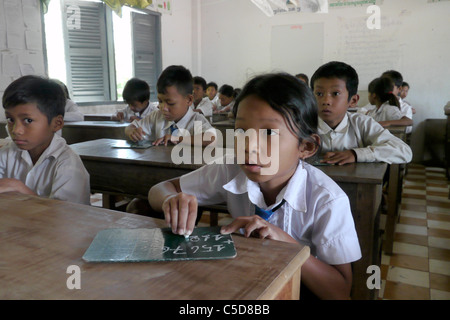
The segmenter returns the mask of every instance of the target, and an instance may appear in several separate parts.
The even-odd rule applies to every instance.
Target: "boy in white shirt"
[[[213,110],[213,105],[208,96],[205,97],[207,86],[205,79],[201,77],[197,76],[194,77],[193,94],[193,111],[198,112],[202,114],[206,117],[211,117]]]
[[[73,152],[67,145],[64,139],[54,134],[64,126],[64,111],[66,100],[63,90],[56,82],[35,76],[24,76],[11,83],[5,90],[2,101],[8,123],[7,127],[12,141],[0,149],[0,193],[7,192],[17,192],[90,205],[90,194],[89,175],[78,155]]]
[[[133,141],[150,140],[155,145],[163,144],[167,146],[168,142],[175,144],[182,142],[184,138],[177,129],[185,129],[190,135],[190,141],[192,145],[196,141],[202,141],[202,145],[206,146],[215,140],[215,131],[205,117],[201,114],[193,111],[190,107],[193,102],[193,79],[190,71],[182,66],[170,66],[164,70],[157,82],[159,109],[154,111],[142,120],[134,120],[125,130],[127,137]],[[195,124],[201,124],[201,130],[196,130]],[[208,138],[203,139],[203,133],[208,132]],[[202,135],[200,139],[194,137],[197,133]]]
[[[131,78],[126,84],[122,94],[124,101],[129,105],[125,108],[117,111],[115,115],[112,118],[112,120],[116,121],[120,121],[133,122],[131,121],[142,119],[148,115],[152,112],[158,109],[158,103],[150,103],[150,88],[147,82],[136,78]]]
[[[359,113],[351,113],[346,110],[350,107],[355,107],[359,99],[357,92],[359,80],[356,71],[350,66],[341,62],[330,62],[318,68],[311,80],[311,85],[318,104],[319,114],[319,124],[318,129],[322,142],[322,150],[325,154],[321,162],[341,165],[354,162],[376,162],[399,163],[411,162],[412,152],[409,146],[393,135],[370,117]]]
[[[208,97],[213,105],[213,109],[219,105],[220,103],[218,93],[218,87],[216,83],[214,82],[209,82],[207,85],[207,87],[206,92]]]

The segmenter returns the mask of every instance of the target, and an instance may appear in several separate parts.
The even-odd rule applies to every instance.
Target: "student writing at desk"
[[[215,131],[207,119],[201,114],[193,111],[190,107],[193,102],[193,79],[190,71],[182,66],[168,66],[160,76],[157,83],[159,109],[153,112],[141,120],[134,120],[125,130],[127,137],[131,140],[137,142],[145,139],[153,142],[154,145],[162,144],[166,145],[170,142],[175,144],[183,141],[183,136],[180,136],[180,128],[189,133],[191,137],[190,141],[192,145],[196,141],[202,141],[202,145],[207,145],[215,140]],[[195,123],[201,123],[201,140],[195,138]],[[208,139],[203,140],[203,134],[207,131],[210,133]]]
[[[229,211],[235,219],[230,225],[222,227],[221,232],[226,234],[244,229],[245,236],[255,235],[260,237],[307,245],[311,248],[311,255],[302,267],[302,283],[317,297],[325,299],[345,299],[349,297],[352,280],[351,262],[361,259],[361,253],[347,196],[334,181],[319,170],[303,161],[318,150],[320,139],[317,134],[317,109],[315,100],[309,88],[295,77],[285,74],[270,74],[259,76],[248,82],[237,99],[233,112],[236,118],[236,131],[239,136],[254,129],[260,134],[259,138],[245,143],[245,162],[241,164],[210,164],[181,177],[158,184],[149,191],[149,202],[154,209],[164,212],[166,221],[176,234],[190,234],[194,228],[198,205],[210,205],[226,202]],[[273,156],[269,164],[263,165],[261,159],[265,153]],[[269,166],[275,166],[276,170],[268,170]],[[267,138],[267,143],[261,142],[262,138]],[[301,295],[308,291],[301,289]]]
[[[9,192],[16,192],[86,204],[90,204],[90,193],[89,176],[80,158],[67,145],[65,140],[55,133],[64,126],[64,109],[66,100],[63,90],[60,85],[53,81],[34,76],[24,76],[10,84],[5,90],[2,101],[8,123],[7,127],[12,140],[0,149],[0,193]]]
[[[234,88],[229,85],[225,84],[220,87],[219,92],[219,105],[214,108],[213,107],[213,112],[216,113],[227,113],[231,111],[232,111],[235,102],[235,98],[236,96]]]
[[[129,105],[125,108],[117,111],[115,115],[112,116],[112,120],[117,121],[123,121],[130,122],[141,119],[148,115],[152,112],[158,109],[157,103],[150,103],[150,88],[147,82],[137,78],[133,78],[128,80],[126,84],[122,93],[123,99]]]
[[[357,73],[354,68],[347,64],[334,61],[321,66],[314,74],[311,80],[311,85],[318,104],[319,116],[319,132],[322,142],[322,150],[325,154],[322,162],[339,165],[356,162],[376,162],[399,163],[409,162],[412,157],[412,152],[409,146],[385,129],[371,117],[358,113],[351,113],[347,111],[349,107],[355,107],[359,99],[357,94],[359,79]]]

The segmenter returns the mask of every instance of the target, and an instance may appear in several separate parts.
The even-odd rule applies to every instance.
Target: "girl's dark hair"
[[[150,88],[147,82],[143,80],[136,78],[132,78],[127,81],[122,93],[123,98],[127,103],[138,102],[142,103],[150,99]]]
[[[219,90],[219,94],[220,92],[221,94],[231,98],[232,97],[234,97],[234,88],[232,86],[225,84],[221,86]]]
[[[382,104],[388,101],[390,105],[397,106],[400,110],[400,104],[397,98],[393,93],[394,84],[391,78],[385,77],[381,77],[375,79],[371,81],[368,87],[368,92],[375,94]]]
[[[233,110],[235,118],[240,104],[247,96],[255,95],[270,105],[272,109],[280,113],[286,121],[291,131],[297,135],[300,143],[305,139],[309,139],[316,144],[315,139],[310,139],[311,135],[317,134],[318,118],[316,100],[308,86],[301,80],[293,76],[286,73],[276,73],[257,76],[251,80],[246,84],[237,98]]]
[[[18,105],[30,103],[36,103],[37,107],[47,117],[49,125],[53,118],[59,115],[64,116],[66,100],[65,94],[62,87],[56,82],[52,80],[32,75],[26,75],[12,82],[5,90],[2,101],[3,107],[6,110],[17,106]]]

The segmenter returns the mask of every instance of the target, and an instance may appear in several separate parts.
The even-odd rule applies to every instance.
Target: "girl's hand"
[[[197,216],[198,203],[196,197],[192,195],[189,195],[181,192],[174,195],[168,196],[164,201],[162,207],[164,213],[165,219],[169,227],[171,227],[174,234],[185,235],[190,235],[194,229]]]
[[[247,237],[254,236],[263,239],[267,238],[268,239],[294,243],[298,242],[288,234],[286,232],[256,215],[252,216],[245,216],[236,218],[233,222],[228,225],[221,228],[221,234],[229,234],[234,232],[242,228],[245,230],[244,234],[246,238]]]

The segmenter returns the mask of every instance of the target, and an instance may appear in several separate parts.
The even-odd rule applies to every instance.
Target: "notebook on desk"
[[[85,253],[82,259],[88,262],[140,262],[163,261],[190,260],[200,260],[223,259],[234,258],[236,255],[236,250],[231,235],[224,235],[220,234],[220,227],[201,227],[195,229],[188,239],[180,235],[173,234],[170,228],[140,229],[109,229],[103,230],[98,233]]]
[[[145,149],[149,148],[153,146],[151,141],[147,141],[145,140],[137,142],[135,142],[124,140],[116,140],[113,145],[112,143],[112,148],[116,148],[135,149]]]

